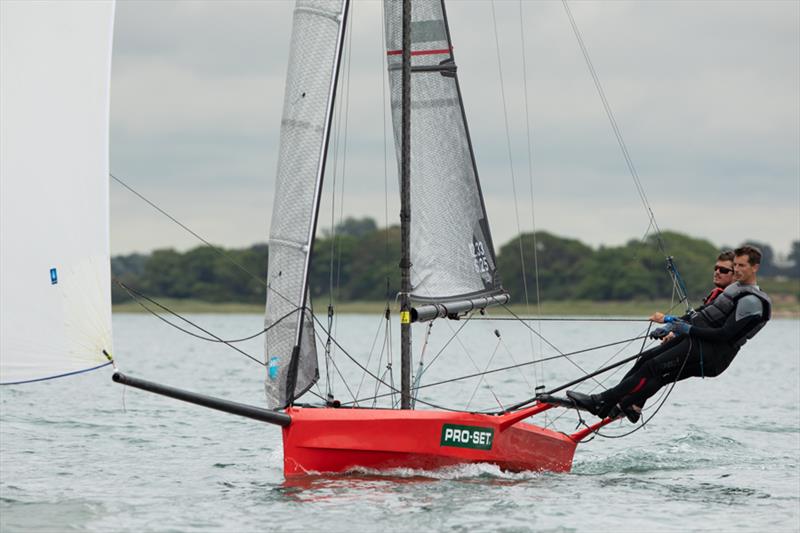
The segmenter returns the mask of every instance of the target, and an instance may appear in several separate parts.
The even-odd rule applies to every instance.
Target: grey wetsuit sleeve
[[[690,331],[690,335],[696,338],[712,342],[729,342],[740,337],[756,325],[762,320],[763,305],[759,298],[753,295],[748,295],[739,299],[736,303],[736,310],[729,315],[725,323],[720,328],[708,328],[692,326]]]
[[[751,294],[741,298],[737,303],[735,314],[736,322],[746,317],[755,315],[760,317],[763,312],[763,304],[759,298]]]

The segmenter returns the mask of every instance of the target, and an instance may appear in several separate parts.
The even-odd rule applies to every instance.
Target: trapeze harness
[[[742,285],[736,282],[714,297],[712,301],[687,317],[692,326],[688,335],[681,335],[655,348],[644,352],[639,360],[618,385],[607,390],[599,395],[607,413],[617,402],[623,408],[633,405],[640,406],[666,384],[692,377],[716,377],[728,367],[742,346],[760,331],[771,317],[771,299],[755,285]]]

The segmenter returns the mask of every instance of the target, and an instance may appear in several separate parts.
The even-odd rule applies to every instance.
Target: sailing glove
[[[667,328],[671,331],[677,334],[689,334],[691,328],[690,324],[682,320],[676,320],[668,324]]]
[[[650,334],[650,338],[655,339],[661,339],[667,336],[671,331],[668,325],[663,327],[660,327],[653,330]]]

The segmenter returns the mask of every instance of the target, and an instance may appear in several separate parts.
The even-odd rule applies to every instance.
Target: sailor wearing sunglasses
[[[715,283],[732,274],[735,281],[716,294],[712,291],[707,302],[694,313],[680,318],[655,312],[651,321],[666,324],[650,333],[653,338],[662,338],[671,333],[677,335],[675,339],[642,353],[637,363],[617,385],[599,394],[586,394],[568,390],[567,395],[577,406],[603,418],[607,416],[616,417],[624,415],[633,422],[638,420],[645,401],[667,384],[691,377],[717,377],[728,367],[742,346],[760,331],[771,317],[771,299],[757,286],[757,276],[762,254],[756,247],[742,246],[734,251],[733,272],[730,272],[730,263],[718,260],[714,275]]]
[[[714,288],[704,300],[702,305],[708,305],[734,281],[734,252],[729,250],[719,254],[714,267],[713,280]]]

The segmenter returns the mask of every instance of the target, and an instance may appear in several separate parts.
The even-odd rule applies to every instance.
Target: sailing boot
[[[570,407],[575,407],[575,402],[569,398],[565,397],[560,397],[549,394],[541,393],[536,396],[537,401],[541,403],[545,403],[550,404],[554,406],[572,408]]]
[[[604,402],[599,395],[591,394],[591,395],[573,391],[567,391],[566,394],[575,404],[579,408],[587,411],[596,416],[603,418],[607,415],[608,410]]]

